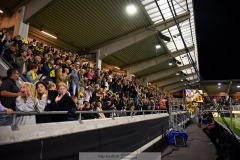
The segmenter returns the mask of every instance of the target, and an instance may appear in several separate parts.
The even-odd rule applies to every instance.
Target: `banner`
[[[185,89],[185,99],[187,103],[196,102],[203,102],[203,96],[202,98],[203,92],[202,90],[194,89]]]

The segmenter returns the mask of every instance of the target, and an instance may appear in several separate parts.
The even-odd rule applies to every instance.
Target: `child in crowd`
[[[77,96],[78,100],[78,104],[83,104],[84,98],[85,93],[84,95],[85,91],[85,88],[84,87],[80,87],[79,93],[78,94],[78,98]]]
[[[47,87],[48,90],[56,90],[56,84],[51,81],[49,81]]]

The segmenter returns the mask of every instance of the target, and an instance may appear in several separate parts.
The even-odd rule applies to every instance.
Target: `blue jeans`
[[[0,115],[0,126],[10,126],[11,125],[13,120],[13,116],[11,115]]]
[[[80,89],[80,87],[79,83],[77,83],[71,82],[71,93],[72,91],[71,96],[75,96],[73,95],[77,96]]]

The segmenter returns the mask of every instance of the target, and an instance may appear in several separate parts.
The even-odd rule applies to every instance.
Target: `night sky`
[[[219,80],[240,79],[240,58],[236,58],[240,55],[239,47],[240,49],[240,37],[239,35],[240,25],[238,24],[240,19],[239,16],[240,8],[237,4],[236,5],[237,1],[231,0],[226,1],[220,0],[195,0],[194,3],[195,19],[197,40],[199,61],[199,69],[201,77],[205,80]]]

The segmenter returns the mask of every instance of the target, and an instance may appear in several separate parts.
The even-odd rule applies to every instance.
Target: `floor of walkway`
[[[188,135],[188,139],[185,147],[178,147],[174,145],[170,145],[168,144],[166,139],[162,141],[160,145],[156,148],[154,150],[156,151],[160,151],[162,155],[162,160],[222,160],[222,156],[219,156],[215,147],[211,142],[207,135],[202,131],[202,128],[200,128],[194,123],[190,123],[187,127],[185,131]]]

